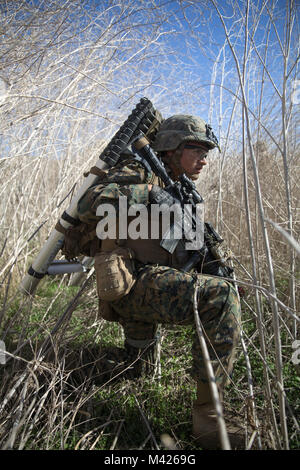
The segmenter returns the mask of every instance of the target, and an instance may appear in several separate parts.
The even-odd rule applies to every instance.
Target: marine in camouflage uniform
[[[194,325],[193,299],[195,286],[199,285],[198,312],[207,337],[207,343],[217,382],[221,390],[232,370],[234,352],[239,333],[240,307],[238,296],[232,284],[222,279],[195,272],[189,273],[181,271],[180,267],[187,258],[183,259],[179,252],[171,255],[159,247],[160,240],[127,240],[126,244],[136,252],[136,269],[137,281],[129,293],[120,299],[109,302],[124,330],[127,351],[135,351],[139,352],[155,348],[157,326],[161,324],[182,325]],[[196,181],[202,168],[206,163],[205,159],[209,150],[217,146],[216,138],[211,138],[210,128],[199,118],[183,115],[177,115],[165,120],[162,124],[154,143],[154,148],[161,157],[172,178],[176,180],[182,172]],[[109,203],[113,205],[118,216],[119,204],[119,197],[126,196],[128,207],[138,204],[142,204],[150,208],[152,201],[151,194],[164,186],[142,163],[131,158],[129,150],[129,155],[123,155],[120,163],[110,170],[99,183],[88,190],[78,203],[78,211],[81,221],[92,222],[101,218],[95,214],[99,205]],[[194,407],[194,415],[197,406],[212,402],[204,362],[195,327],[192,340],[193,374],[198,386],[198,399]],[[194,423],[194,433],[199,435],[197,424]],[[112,249],[104,247],[106,241],[102,241],[103,249]],[[147,243],[151,248],[146,250]]]

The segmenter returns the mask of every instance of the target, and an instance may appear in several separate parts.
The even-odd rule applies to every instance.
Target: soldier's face
[[[180,161],[180,164],[186,174],[194,179],[198,178],[202,169],[207,163],[206,159],[209,149],[204,145],[200,144],[196,142],[188,142],[184,147]]]

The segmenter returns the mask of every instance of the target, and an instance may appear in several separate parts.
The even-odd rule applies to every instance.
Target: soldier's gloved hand
[[[152,189],[149,193],[149,202],[151,203],[155,203],[160,205],[163,204],[167,204],[168,206],[172,206],[173,204],[177,202],[169,193],[159,186],[157,185],[152,185]]]

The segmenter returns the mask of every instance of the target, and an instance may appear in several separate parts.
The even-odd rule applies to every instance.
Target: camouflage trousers
[[[191,274],[179,271],[173,268],[162,266],[152,266],[148,265],[139,273],[137,282],[130,293],[117,301],[111,302],[112,307],[119,315],[119,320],[124,330],[125,338],[138,342],[146,339],[150,340],[154,338],[158,324],[187,325],[195,325],[193,302],[195,284],[199,285],[198,312],[205,333],[207,345],[214,370],[216,380],[220,385],[226,383],[233,367],[234,353],[239,334],[240,308],[238,296],[234,288],[230,283],[219,278],[198,274]],[[197,332],[195,326],[192,339],[192,349],[193,365],[191,373],[197,382],[207,382],[207,375]]]

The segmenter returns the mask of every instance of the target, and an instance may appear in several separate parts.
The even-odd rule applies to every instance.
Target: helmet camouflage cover
[[[152,147],[158,152],[172,150],[176,149],[182,142],[193,141],[205,143],[211,149],[218,147],[218,141],[212,130],[210,125],[206,124],[204,120],[198,117],[190,115],[180,115],[182,114],[172,116],[163,121],[157,134]]]

